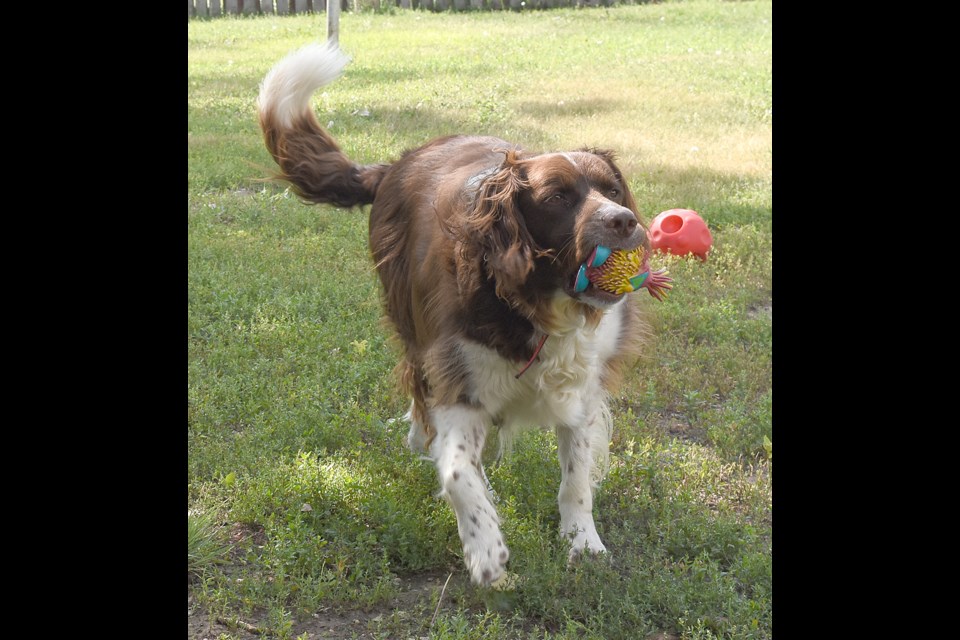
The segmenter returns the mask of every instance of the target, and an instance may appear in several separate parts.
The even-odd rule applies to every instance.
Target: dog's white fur
[[[501,452],[507,451],[517,431],[536,426],[556,429],[562,478],[558,497],[561,534],[570,540],[569,560],[573,560],[586,551],[597,553],[607,551],[597,532],[592,512],[593,489],[606,473],[612,424],[606,392],[600,384],[600,365],[615,352],[620,334],[620,315],[607,312],[596,328],[586,327],[581,314],[563,311],[574,302],[563,293],[553,301],[562,322],[556,325],[542,348],[537,365],[517,380],[517,364],[504,359],[491,349],[467,340],[459,345],[470,365],[477,383],[479,409],[437,407],[431,417],[438,431],[428,451],[436,465],[444,494],[456,512],[467,566],[476,582],[497,581],[510,554],[501,535],[496,510],[486,489],[486,478],[474,462],[479,461],[488,432],[498,416]],[[424,449],[423,427],[412,420],[407,442],[415,450]]]
[[[285,128],[292,128],[294,119],[302,114],[304,106],[309,105],[312,94],[319,87],[329,84],[340,77],[351,59],[331,41],[321,44],[311,44],[306,46],[289,56],[270,70],[262,82],[258,102],[260,106],[270,105],[274,108],[278,124]]]

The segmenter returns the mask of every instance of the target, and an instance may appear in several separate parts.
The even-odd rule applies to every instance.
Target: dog
[[[403,350],[395,373],[411,402],[407,443],[435,463],[443,495],[455,511],[465,564],[473,584],[494,586],[504,578],[509,554],[481,459],[487,437],[497,427],[503,449],[521,427],[542,427],[556,430],[561,477],[558,496],[561,536],[570,543],[568,561],[605,551],[593,518],[593,491],[607,471],[612,422],[608,398],[648,341],[650,329],[636,295],[610,293],[592,284],[577,286],[577,274],[599,244],[614,250],[650,249],[647,232],[629,188],[610,151],[591,148],[555,153],[531,153],[494,136],[456,135],[439,138],[402,154],[396,162],[362,165],[348,158],[317,120],[310,105],[311,94],[339,77],[350,60],[336,44],[311,44],[285,57],[270,70],[261,84],[257,104],[265,144],[281,170],[273,177],[288,184],[302,201],[351,208],[369,205],[369,247],[382,287],[382,305]]]

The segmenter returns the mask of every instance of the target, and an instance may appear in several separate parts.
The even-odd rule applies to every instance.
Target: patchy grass
[[[614,148],[645,217],[673,207],[694,208],[707,220],[716,243],[708,261],[662,256],[677,285],[668,301],[651,306],[657,339],[614,401],[615,424],[611,472],[596,496],[597,525],[610,556],[567,569],[558,526],[556,441],[550,432],[520,436],[509,459],[488,469],[511,548],[510,569],[523,579],[514,592],[476,590],[466,580],[454,515],[438,498],[435,470],[404,447],[406,399],[396,393],[390,374],[397,356],[381,323],[377,281],[368,256],[365,213],[301,204],[284,189],[260,180],[274,171],[257,127],[254,102],[262,75],[286,52],[324,35],[325,16],[223,18],[189,23],[188,100],[188,408],[191,637],[558,638],[769,638],[772,633],[772,388],[771,2],[692,1],[604,9],[452,14],[405,11],[341,15],[341,45],[355,59],[342,79],[315,96],[315,107],[347,153],[361,162],[387,161],[437,135],[464,132],[498,135],[532,149],[564,149],[587,145]]]
[[[214,522],[211,516],[199,513],[188,512],[187,524],[188,528],[188,574],[193,578],[198,578],[203,576],[216,565],[224,562],[231,547],[223,540],[221,530]]]

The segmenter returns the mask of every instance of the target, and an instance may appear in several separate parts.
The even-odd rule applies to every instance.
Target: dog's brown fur
[[[495,137],[463,135],[440,138],[405,153],[395,163],[362,165],[349,159],[304,103],[277,113],[287,96],[272,96],[272,85],[261,92],[260,121],[267,147],[280,168],[279,175],[304,201],[350,207],[372,204],[369,216],[369,246],[383,289],[383,305],[404,350],[396,372],[403,388],[412,399],[411,418],[428,450],[437,430],[430,413],[434,408],[460,406],[489,410],[495,422],[500,411],[481,406],[490,393],[489,376],[464,354],[470,345],[480,345],[520,370],[532,359],[545,336],[555,336],[556,345],[568,344],[577,331],[591,337],[605,316],[614,313],[616,332],[595,355],[581,354],[566,379],[596,375],[607,392],[615,389],[626,366],[638,356],[647,332],[634,295],[620,300],[592,289],[577,294],[571,285],[578,268],[597,245],[626,249],[649,246],[633,196],[610,151],[593,149],[543,154],[529,153]],[[496,571],[486,567],[476,569],[474,580],[487,581]],[[471,445],[482,444],[483,434],[475,432],[468,439]],[[601,344],[588,336],[583,344]],[[581,389],[593,388],[585,377]],[[607,409],[591,408],[592,416]]]

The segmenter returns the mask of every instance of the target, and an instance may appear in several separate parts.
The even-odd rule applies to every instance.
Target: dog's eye
[[[547,200],[548,203],[553,204],[567,204],[567,198],[565,194],[561,192],[557,192],[549,197]]]
[[[619,197],[620,193],[619,189],[613,188],[608,193],[608,197],[611,199],[615,199]]]

